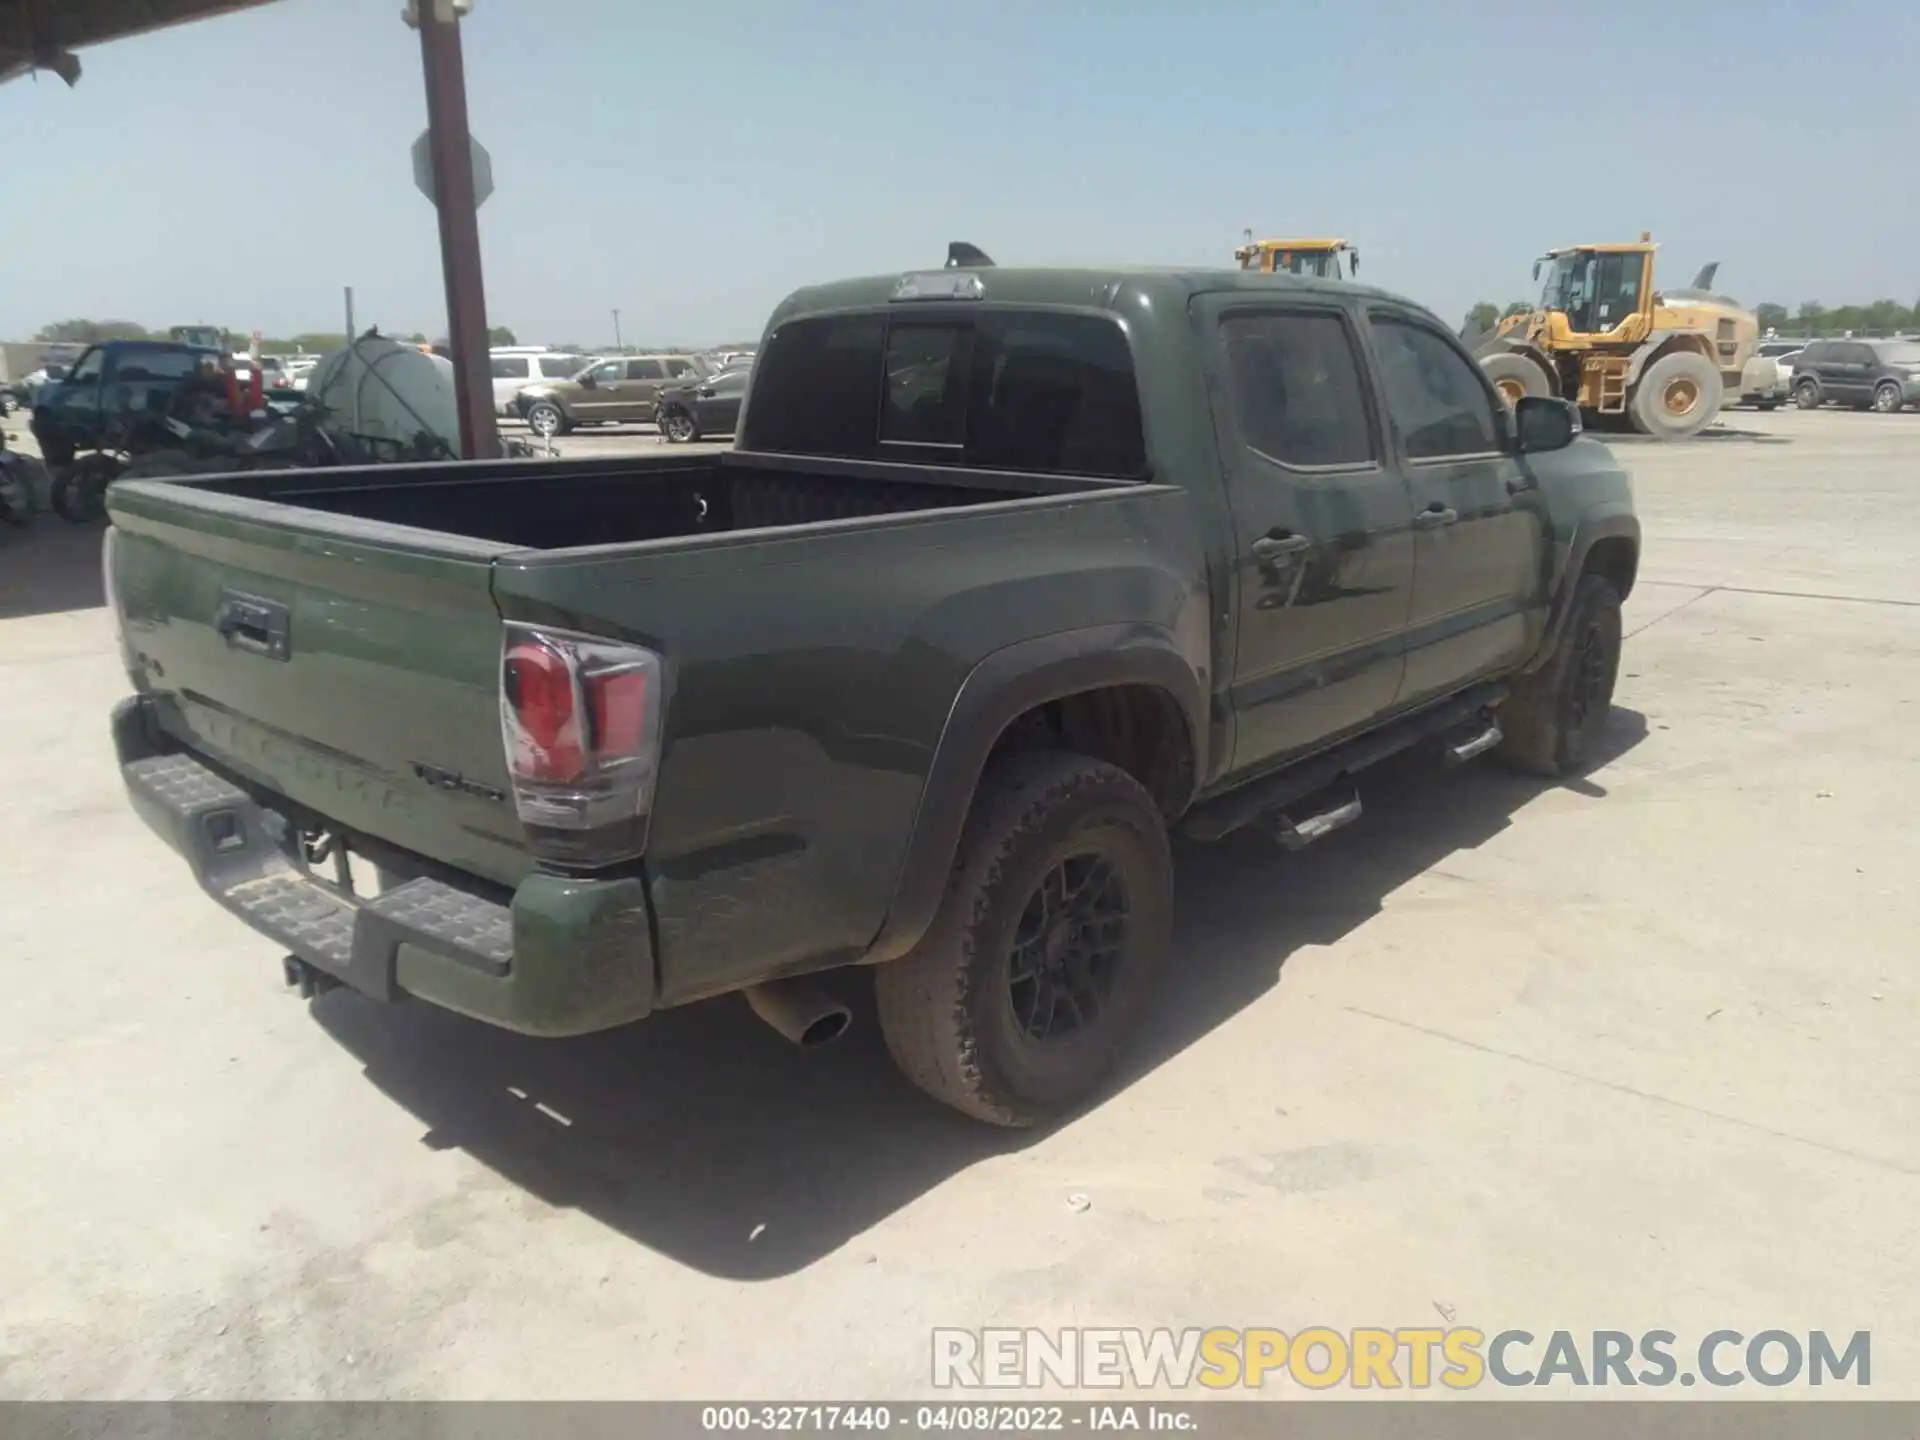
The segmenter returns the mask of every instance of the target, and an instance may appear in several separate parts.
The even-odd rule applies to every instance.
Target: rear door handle
[[[1252,553],[1257,561],[1264,564],[1272,563],[1286,557],[1304,552],[1311,548],[1312,542],[1309,537],[1298,535],[1268,535],[1255,540],[1251,547]]]
[[[1416,529],[1435,529],[1453,524],[1459,519],[1457,511],[1452,508],[1437,503],[1416,514],[1413,522]]]

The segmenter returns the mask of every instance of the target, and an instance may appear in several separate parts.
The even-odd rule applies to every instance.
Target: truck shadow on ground
[[[101,570],[101,546],[106,527],[101,523],[72,524],[45,510],[24,528],[0,527],[0,621],[101,606],[105,603]]]
[[[364,1065],[368,1078],[427,1126],[423,1144],[463,1150],[504,1180],[551,1206],[575,1208],[673,1260],[713,1275],[756,1281],[807,1267],[975,1162],[1043,1141],[1045,1132],[1007,1132],[976,1124],[923,1097],[894,1073],[875,1024],[867,976],[852,971],[829,978],[855,1008],[855,1027],[839,1045],[808,1054],[786,1044],[732,997],[658,1015],[625,1030],[568,1042],[525,1039],[420,1004],[388,1008],[339,992],[314,1003],[317,1021]],[[1495,837],[1546,784],[1484,763],[1455,773],[1409,756],[1381,767],[1366,786],[1367,812],[1359,824],[1296,856],[1249,830],[1210,846],[1178,846],[1177,972],[1103,1105],[1273,988],[1294,951],[1339,940],[1379,911],[1384,897],[1437,862]],[[1604,765],[1646,737],[1644,717],[1616,708],[1601,768],[1573,790],[1604,797]]]

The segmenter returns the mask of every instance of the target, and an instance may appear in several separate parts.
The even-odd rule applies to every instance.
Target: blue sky
[[[1362,278],[1415,297],[1455,322],[1472,301],[1527,295],[1531,257],[1550,245],[1655,233],[1669,284],[1719,258],[1720,287],[1749,302],[1920,300],[1920,6],[1859,3],[1530,4],[1440,3],[1255,4],[1191,0],[682,0],[478,0],[464,32],[473,128],[492,153],[498,190],[480,213],[491,319],[530,340],[608,344],[616,305],[627,342],[702,343],[753,335],[784,292],[819,278],[939,264],[949,239],[970,238],[1003,263],[1225,264],[1241,233],[1345,234],[1362,248]],[[444,329],[434,216],[411,182],[407,149],[424,124],[418,45],[395,0],[282,0],[262,10],[89,50],[77,90],[50,76],[0,86],[0,338],[23,338],[51,319],[125,317],[156,326],[198,320],[280,333],[338,327],[342,285],[355,285],[360,319],[400,331]]]

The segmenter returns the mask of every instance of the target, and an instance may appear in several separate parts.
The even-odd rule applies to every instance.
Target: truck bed
[[[454,535],[518,549],[552,550],[814,524],[880,515],[978,505],[1065,490],[1106,489],[1120,483],[988,475],[935,479],[927,471],[845,462],[758,461],[731,454],[669,455],[471,465],[390,466],[323,470],[254,471],[187,482],[209,493]]]

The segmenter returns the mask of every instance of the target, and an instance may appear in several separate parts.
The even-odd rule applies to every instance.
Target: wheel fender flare
[[[863,964],[897,959],[920,941],[938,913],[974,796],[995,745],[1011,721],[1034,707],[1084,691],[1119,685],[1146,685],[1172,694],[1187,725],[1196,776],[1206,773],[1207,705],[1199,675],[1181,653],[1171,632],[1150,625],[1114,624],[1058,632],[1009,645],[987,655],[969,672],[956,692],[929,770],[886,918],[863,958]]]
[[[1540,369],[1547,381],[1550,395],[1561,398],[1563,389],[1558,369],[1549,355],[1539,347],[1527,341],[1503,341],[1492,347],[1481,351],[1476,357],[1483,365],[1485,361],[1496,356],[1513,355],[1529,360]]]
[[[1535,652],[1521,669],[1523,673],[1531,673],[1546,664],[1556,648],[1570,612],[1573,598],[1591,551],[1600,541],[1624,537],[1632,542],[1637,561],[1640,551],[1641,528],[1638,518],[1622,503],[1598,507],[1585,513],[1577,524],[1553,581],[1548,619]]]

